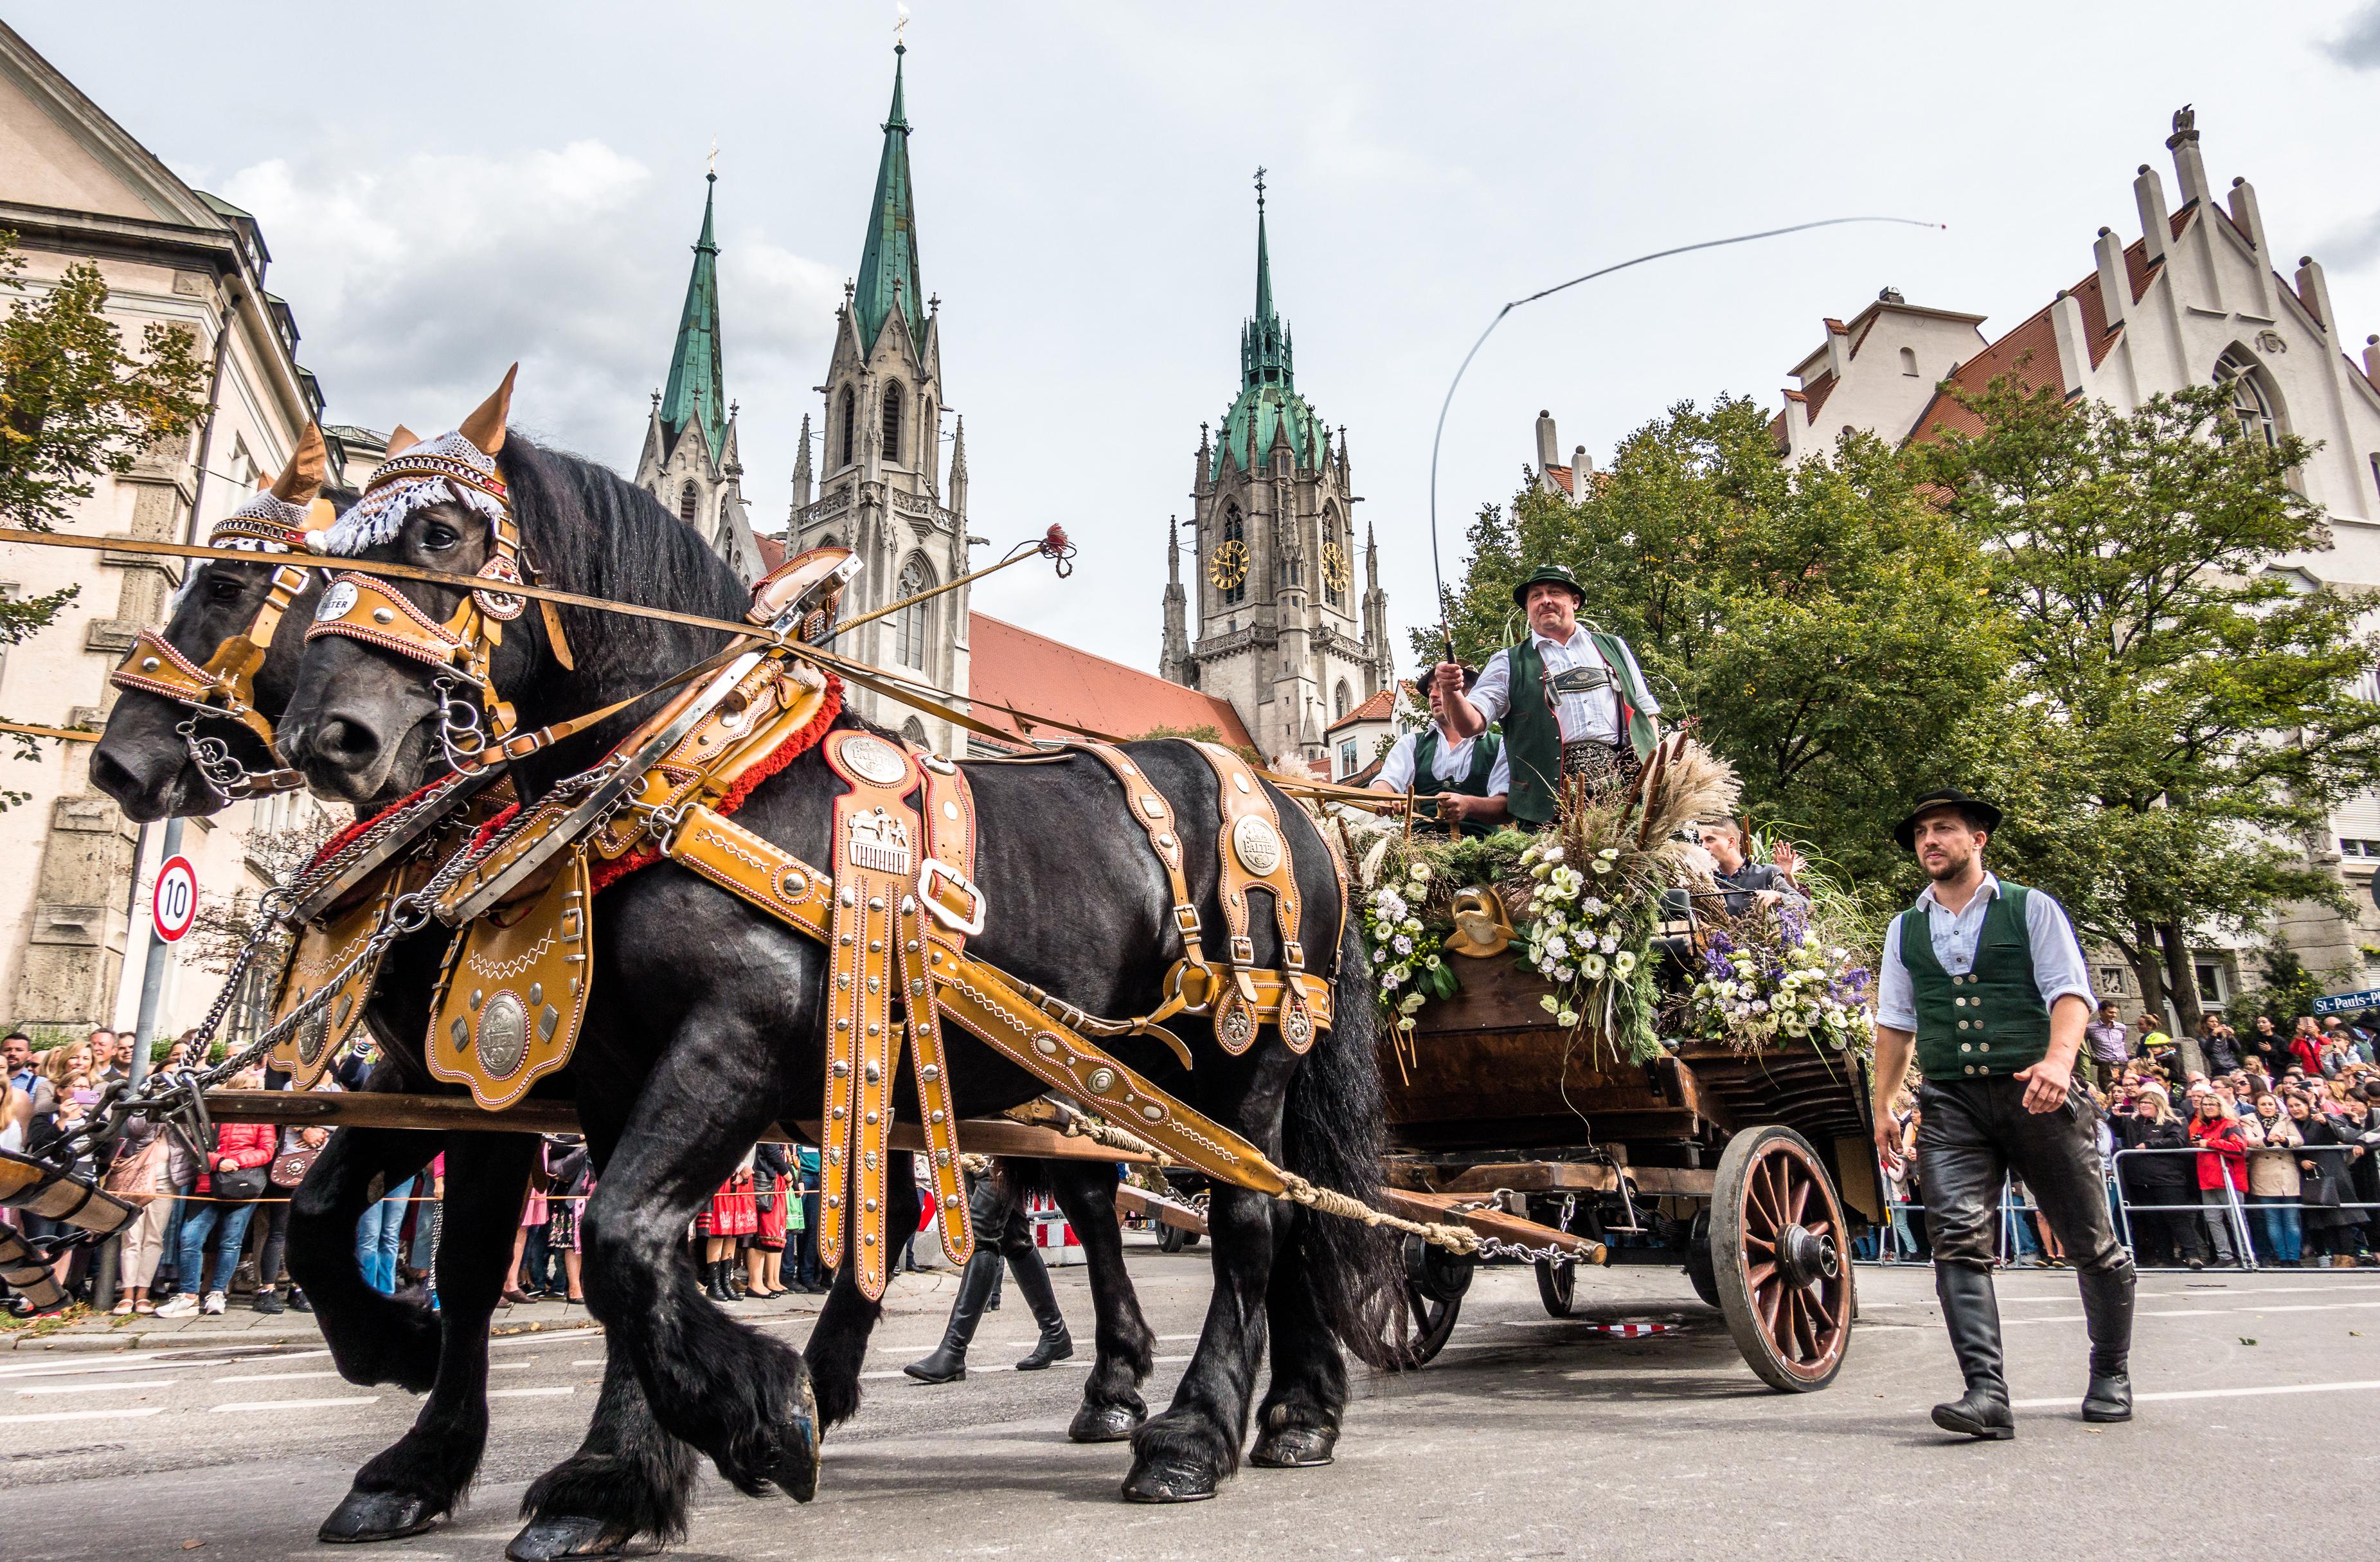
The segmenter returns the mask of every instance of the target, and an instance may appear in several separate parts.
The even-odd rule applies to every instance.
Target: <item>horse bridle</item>
[[[385,580],[355,571],[341,571],[332,578],[306,635],[309,641],[330,635],[349,638],[442,670],[432,683],[440,700],[441,738],[449,763],[458,769],[471,769],[492,742],[500,746],[517,727],[517,713],[494,686],[492,664],[506,623],[522,616],[529,600],[494,589],[504,583],[523,583],[517,526],[503,482],[449,462],[458,470],[441,470],[437,477],[458,489],[466,484],[497,502],[499,513],[489,520],[494,551],[476,575],[492,582],[491,588],[472,590],[443,623],[433,619]],[[549,609],[546,621],[564,659],[569,655],[557,621]],[[478,690],[478,706],[455,694],[465,683]],[[485,512],[465,502],[464,508],[484,516]]]
[[[118,689],[155,694],[191,708],[191,714],[177,726],[192,762],[209,785],[231,801],[301,788],[305,783],[298,771],[283,768],[257,774],[244,769],[221,738],[200,735],[198,723],[207,717],[233,720],[261,739],[269,754],[274,752],[275,723],[255,704],[254,679],[289,608],[310,583],[311,571],[302,566],[275,566],[263,601],[242,630],[224,640],[205,665],[194,663],[154,628],[143,628],[109,681]],[[252,517],[237,515],[219,524],[210,535],[209,546],[242,552],[267,543],[295,551],[304,546],[298,530]]]

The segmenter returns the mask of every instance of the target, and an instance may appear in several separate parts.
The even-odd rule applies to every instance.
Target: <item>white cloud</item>
[[[277,158],[242,169],[220,187],[225,199],[257,214],[273,251],[273,284],[299,301],[300,357],[324,382],[333,420],[385,429],[401,421],[422,433],[453,426],[517,358],[523,367],[515,419],[555,443],[625,470],[634,464],[651,391],[664,374],[700,217],[698,193],[659,187],[648,167],[593,139],[503,155],[420,155],[360,166],[328,147],[298,159]],[[824,355],[837,286],[830,268],[765,242],[737,242],[729,235],[721,262],[728,391],[747,403],[795,404]],[[758,464],[747,430],[746,449],[764,524],[776,513],[769,479],[784,463]]]

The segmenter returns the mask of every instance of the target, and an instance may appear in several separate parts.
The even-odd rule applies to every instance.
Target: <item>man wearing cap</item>
[[[1400,737],[1385,757],[1372,787],[1396,793],[1415,792],[1416,828],[1439,835],[1448,834],[1450,820],[1466,836],[1486,836],[1504,816],[1510,775],[1500,738],[1488,734],[1457,739],[1447,731],[1443,691],[1434,679],[1427,691],[1434,724],[1423,730]],[[1464,668],[1465,687],[1477,682],[1478,672]]]
[[[1991,1273],[2000,1190],[2008,1175],[2020,1177],[2077,1270],[2091,1349],[2082,1418],[2103,1423],[2131,1419],[2129,1365],[2135,1268],[2113,1231],[2095,1149],[2095,1106],[2071,1076],[2094,1000],[2081,950],[2065,911],[2047,893],[1998,880],[1983,867],[1982,849],[2003,816],[1994,805],[1950,789],[1922,798],[1894,833],[1932,881],[1913,907],[1888,925],[1880,973],[1873,1086],[1876,1144],[1888,1167],[1900,1165],[1898,1127],[1888,1107],[1901,1089],[1913,1052],[1924,1077],[1916,1149],[1933,1240],[1937,1296],[1967,1388],[1962,1399],[1934,1407],[1936,1425],[1981,1439],[2012,1439],[2016,1427],[2002,1371],[1999,1323]]]
[[[1627,644],[1616,635],[1587,629],[1576,620],[1585,592],[1568,567],[1545,564],[1516,586],[1512,597],[1527,616],[1530,633],[1492,656],[1466,695],[1459,664],[1440,663],[1433,678],[1446,709],[1446,731],[1452,738],[1475,736],[1500,718],[1510,784],[1506,810],[1524,825],[1541,828],[1556,819],[1563,777],[1581,775],[1598,787],[1632,781],[1658,738],[1658,705]]]

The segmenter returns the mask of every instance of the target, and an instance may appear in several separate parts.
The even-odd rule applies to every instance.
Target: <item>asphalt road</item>
[[[685,1556],[1096,1558],[1512,1557],[2074,1558],[2082,1556],[2237,1556],[2244,1535],[2362,1555],[2380,1444],[2380,1272],[2144,1276],[2134,1368],[2142,1410],[2130,1427],[2086,1427],[2077,1414],[2085,1342],[2071,1275],[2033,1271],[2002,1278],[2019,1439],[1974,1446],[1937,1434],[1925,1410],[1957,1385],[1925,1270],[1862,1270],[1863,1320],[1846,1370],[1828,1391],[1792,1397],[1767,1392],[1742,1364],[1721,1322],[1672,1271],[1626,1270],[1581,1278],[1579,1317],[1549,1321],[1525,1269],[1482,1271],[1446,1355],[1416,1375],[1360,1379],[1337,1465],[1321,1470],[1245,1470],[1208,1504],[1150,1509],[1119,1500],[1127,1451],[1064,1441],[1080,1371],[1012,1372],[1032,1329],[1015,1296],[986,1323],[967,1384],[923,1388],[897,1372],[937,1339],[952,1276],[903,1276],[894,1283],[860,1419],[831,1437],[818,1501],[747,1500],[706,1471]],[[311,1537],[359,1464],[410,1422],[410,1396],[344,1384],[318,1349],[228,1348],[13,1357],[0,1365],[0,1556],[22,1562],[187,1556],[220,1561],[329,1556]],[[372,1552],[390,1558],[497,1558],[528,1480],[577,1444],[600,1373],[601,1336],[591,1332],[498,1339],[492,1448],[472,1506],[439,1531]],[[1170,1257],[1140,1247],[1131,1261],[1161,1353],[1148,1397],[1161,1406],[1187,1359],[1208,1294],[1205,1249]],[[812,1314],[783,1302],[738,1309],[798,1342]],[[1080,1270],[1059,1271],[1060,1300],[1087,1336],[1089,1312]],[[1597,1326],[1623,1320],[1680,1325],[1655,1339],[1621,1340]],[[2192,1492],[2221,1494],[2210,1513]]]

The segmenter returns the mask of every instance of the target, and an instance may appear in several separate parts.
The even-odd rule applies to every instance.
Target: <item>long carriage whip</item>
[[[1455,659],[1449,610],[1439,560],[1437,505],[1439,456],[1445,421],[1453,397],[1472,360],[1496,328],[1513,310],[1585,282],[1661,258],[1834,226],[1867,223],[1882,223],[1947,229],[1948,225],[1890,216],[1855,216],[1815,221],[1768,230],[1678,246],[1643,255],[1597,270],[1504,304],[1461,362],[1443,401],[1433,439],[1429,488],[1429,517],[1433,581],[1441,615],[1440,628],[1450,663]]]

